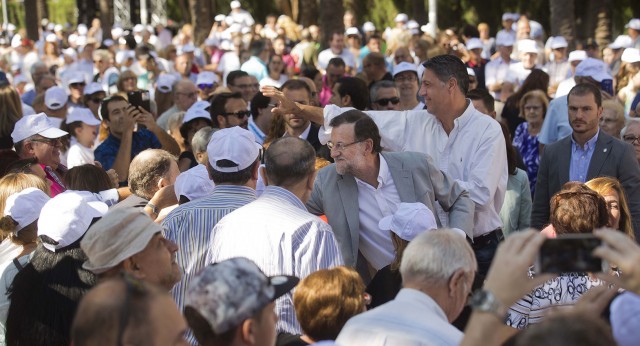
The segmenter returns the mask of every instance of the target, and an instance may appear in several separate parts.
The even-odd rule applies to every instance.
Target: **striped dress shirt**
[[[301,200],[288,190],[274,186],[267,186],[263,194],[255,201],[227,215],[215,226],[210,255],[207,259],[208,264],[235,257],[245,257],[254,261],[267,276],[284,275],[293,275],[301,279],[318,270],[330,268],[344,263],[330,226],[319,218],[309,213]],[[292,292],[276,299],[276,312],[279,318],[277,325],[278,332],[286,332],[300,335],[302,332],[296,318],[293,305]]]
[[[206,265],[207,252],[211,241],[212,232],[218,221],[231,212],[255,200],[256,196],[255,190],[245,186],[225,185],[217,185],[209,196],[182,205],[169,213],[162,223],[164,236],[178,245],[179,249],[176,255],[176,261],[183,271],[182,279],[174,286],[172,293],[180,311],[183,311],[187,289],[191,279]]]

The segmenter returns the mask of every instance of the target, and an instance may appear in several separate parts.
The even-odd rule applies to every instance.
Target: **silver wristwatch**
[[[496,316],[501,320],[504,320],[506,317],[506,313],[503,308],[502,304],[498,301],[493,293],[484,289],[482,289],[475,292],[472,296],[470,302],[472,309],[482,312],[490,313]]]

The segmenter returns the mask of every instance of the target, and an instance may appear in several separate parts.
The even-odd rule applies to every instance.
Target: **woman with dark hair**
[[[270,56],[267,66],[268,75],[261,80],[260,81],[260,86],[266,86],[264,85],[274,86],[280,88],[288,79],[287,73],[283,73],[285,68],[283,57],[280,55],[274,55],[276,54]]]
[[[524,329],[533,324],[540,323],[551,308],[561,309],[569,307],[576,303],[579,298],[591,288],[607,284],[603,280],[593,277],[587,273],[563,273],[533,289],[530,293],[515,303],[509,310],[505,320],[507,325],[519,329]],[[594,229],[606,226],[609,220],[607,208],[604,198],[584,184],[577,182],[569,182],[564,185],[562,190],[553,196],[551,200],[551,225],[542,232],[552,236],[567,234],[579,234],[592,233]]]
[[[11,84],[0,82],[0,149],[12,149],[14,144],[11,135],[16,123],[23,115],[22,103],[18,92]]]
[[[104,215],[108,209],[106,204],[96,201],[90,192],[66,191],[49,200],[42,209],[38,222],[38,234],[41,241],[33,253],[30,261],[15,277],[9,291],[10,305],[7,318],[6,331],[6,345],[69,345],[71,325],[80,299],[96,282],[95,275],[81,266],[87,258],[79,246],[80,241],[91,224]]]
[[[521,123],[525,122],[525,120],[520,112],[520,103],[523,96],[529,92],[535,90],[539,90],[546,94],[549,84],[550,77],[547,73],[539,69],[534,69],[524,81],[521,87],[513,94],[506,99],[503,110],[501,114],[502,118],[506,123],[512,137],[514,137],[517,126]],[[547,97],[547,103],[549,100],[548,95]]]
[[[503,225],[502,230],[506,238],[511,232],[527,229],[530,225],[530,217],[532,206],[532,196],[529,187],[529,180],[525,171],[516,166],[517,158],[517,153],[511,142],[511,139],[506,125],[500,123],[505,140],[507,154],[508,172],[509,173],[506,193],[500,214]]]
[[[93,193],[97,193],[115,188],[117,188],[117,183],[115,184],[110,177],[104,170],[103,168],[90,164],[85,164],[70,169],[65,175],[65,180],[67,184],[67,188],[70,190],[83,191],[88,191]]]

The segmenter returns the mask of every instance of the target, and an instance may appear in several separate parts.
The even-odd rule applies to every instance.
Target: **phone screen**
[[[593,250],[601,244],[601,240],[590,234],[572,234],[570,235],[560,235],[556,238],[546,240],[541,247],[535,268],[536,273],[557,273],[580,272],[603,272],[603,262],[600,258],[592,256]]]

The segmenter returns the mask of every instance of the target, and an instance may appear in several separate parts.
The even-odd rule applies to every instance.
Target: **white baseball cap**
[[[394,21],[397,22],[408,22],[409,19],[407,14],[403,13],[399,13],[395,18]]]
[[[409,20],[407,23],[407,28],[410,29],[419,29],[420,27],[420,25],[414,20]]]
[[[623,52],[621,56],[621,61],[628,63],[633,63],[640,62],[640,50],[636,48],[626,48]]]
[[[84,73],[78,71],[74,71],[69,73],[69,74],[65,76],[67,86],[68,86],[75,83],[86,83],[86,81]]]
[[[206,101],[198,101],[191,106],[186,112],[183,118],[182,125],[192,120],[199,118],[206,119],[211,121],[210,113],[206,110],[210,105],[210,103]]]
[[[625,26],[625,28],[630,28],[634,30],[640,31],[640,18],[632,18]]]
[[[68,95],[62,87],[54,86],[46,90],[45,95],[45,103],[46,107],[52,110],[57,110],[63,108],[66,104],[68,99]]]
[[[174,84],[176,80],[173,74],[162,74],[158,77],[157,84],[157,89],[164,93],[168,93],[172,91],[173,85]]]
[[[57,36],[55,34],[51,33],[46,35],[45,41],[51,43],[56,43],[58,40]]]
[[[599,82],[608,79],[613,79],[609,73],[607,64],[600,60],[592,58],[587,58],[578,64],[575,71],[575,76],[587,77],[591,77],[595,80]]]
[[[504,13],[503,13],[502,17],[502,21],[507,21],[511,20],[511,21],[515,20],[513,18],[513,14],[508,12]]]
[[[568,47],[568,43],[564,37],[562,36],[555,36],[551,38],[550,48],[553,49],[565,48]]]
[[[215,183],[210,179],[209,174],[205,166],[200,164],[180,174],[176,179],[174,186],[177,199],[179,200],[181,195],[186,197],[191,201],[207,196],[212,193],[215,186]]]
[[[198,74],[196,82],[196,85],[207,84],[213,84],[215,83],[219,84],[220,82],[219,78],[214,72],[208,71],[203,71]]]
[[[476,74],[475,71],[471,68],[467,67],[466,69],[469,76],[474,76],[475,78]]]
[[[101,121],[96,118],[93,114],[90,109],[86,108],[79,107],[75,107],[66,118],[65,123],[68,124],[75,122],[80,121],[85,124],[92,126],[97,126],[101,124]]]
[[[417,74],[417,66],[414,64],[407,62],[403,61],[395,66],[393,69],[393,77],[403,72],[409,71],[413,72]]]
[[[620,35],[618,36],[617,36],[613,43],[609,44],[607,48],[616,49],[629,48],[633,46],[633,41],[631,37],[627,35]]]
[[[219,46],[219,42],[220,40],[216,38],[210,38],[212,37],[205,39],[204,44],[206,46]]]
[[[422,203],[401,203],[394,214],[384,217],[379,221],[378,225],[381,230],[388,231],[392,231],[402,239],[407,241],[411,241],[418,235],[423,232],[436,229],[438,228],[434,214]]]
[[[136,24],[133,28],[133,32],[135,33],[139,33],[143,31],[144,27],[142,24]]]
[[[255,162],[259,155],[262,148],[261,144],[256,143],[253,133],[238,126],[222,129],[213,133],[210,141],[207,147],[208,160],[211,165],[216,171],[228,173],[240,171],[250,166]],[[228,160],[238,165],[234,167],[221,167],[216,163],[220,160]]]
[[[536,41],[529,39],[523,39],[518,41],[518,51],[522,53],[533,53],[538,54],[538,50]]]
[[[499,32],[496,37],[496,46],[512,47],[514,44],[514,37],[504,32]]]
[[[586,51],[582,50],[576,50],[569,53],[568,60],[570,62],[577,61],[581,61],[586,59],[587,58],[588,58]]]
[[[484,48],[483,47],[482,41],[478,38],[471,38],[467,41],[466,46],[467,50],[480,49]]]
[[[42,209],[38,222],[38,236],[46,236],[52,239],[55,243],[47,242],[44,238],[42,241],[45,248],[54,252],[70,245],[82,237],[88,229],[93,219],[104,216],[108,212],[108,207],[105,203],[98,201],[94,195],[90,192],[84,191],[72,191],[69,190],[57,195],[46,203]]]
[[[83,94],[86,95],[91,95],[98,92],[105,92],[101,84],[95,82],[89,83],[91,84],[86,85],[83,91]]]
[[[19,142],[36,134],[51,139],[59,138],[68,134],[66,131],[61,130],[53,125],[48,118],[45,113],[37,113],[39,114],[26,115],[16,122],[13,132],[10,134],[14,143]]]
[[[362,30],[365,32],[374,32],[376,29],[375,25],[371,22],[365,22],[363,25]]]
[[[219,14],[215,16],[214,19],[216,22],[220,22],[225,21],[226,17],[227,16],[223,14]]]
[[[5,203],[4,215],[12,217],[11,218],[18,223],[13,233],[16,234],[25,227],[29,225],[38,219],[42,208],[51,198],[39,189],[31,187],[9,196]]]
[[[357,28],[355,27],[351,27],[346,29],[345,34],[347,36],[359,36],[359,32]]]
[[[239,8],[241,7],[241,3],[239,1],[235,0],[233,1],[231,1],[230,6],[232,9]]]

